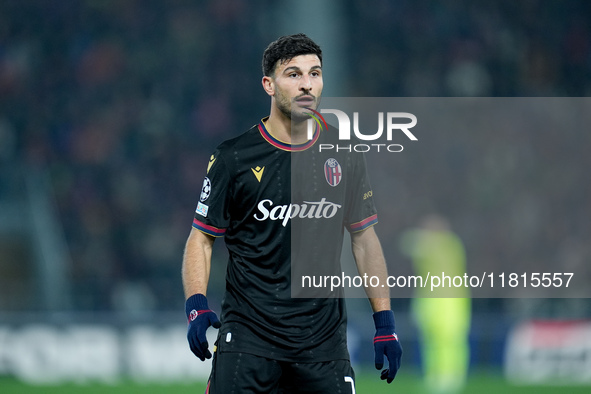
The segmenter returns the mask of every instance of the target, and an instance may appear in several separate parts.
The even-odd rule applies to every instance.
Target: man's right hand
[[[212,355],[208,348],[208,344],[206,336],[206,332],[209,327],[220,328],[221,324],[215,312],[209,309],[206,297],[202,294],[196,294],[188,298],[185,305],[186,314],[188,319],[188,328],[187,337],[191,350],[199,359],[203,361],[212,357]]]

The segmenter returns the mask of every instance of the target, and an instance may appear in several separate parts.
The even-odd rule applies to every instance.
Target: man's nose
[[[305,75],[301,78],[300,86],[300,90],[307,92],[311,90],[312,88],[311,80],[309,76]]]

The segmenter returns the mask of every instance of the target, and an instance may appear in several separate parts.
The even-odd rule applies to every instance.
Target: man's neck
[[[291,119],[286,116],[276,108],[272,106],[270,115],[266,123],[266,129],[273,137],[281,141],[294,145],[298,145],[307,142],[307,133],[306,122],[300,122],[297,126],[293,125]]]

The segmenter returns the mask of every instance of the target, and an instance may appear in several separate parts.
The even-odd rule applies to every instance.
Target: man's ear
[[[265,75],[262,79],[262,84],[265,91],[269,96],[274,96],[275,92],[275,84],[272,77],[266,76]]]

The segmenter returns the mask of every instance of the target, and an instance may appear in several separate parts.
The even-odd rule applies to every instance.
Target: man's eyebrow
[[[283,72],[296,71],[301,71],[301,69],[299,67],[295,66],[291,66],[289,67],[285,68]],[[319,65],[315,65],[310,68],[310,70],[316,70],[320,69],[321,71],[322,67]]]
[[[299,67],[295,66],[291,66],[286,68],[285,68],[283,72],[286,73],[284,72],[293,71],[301,71]]]

